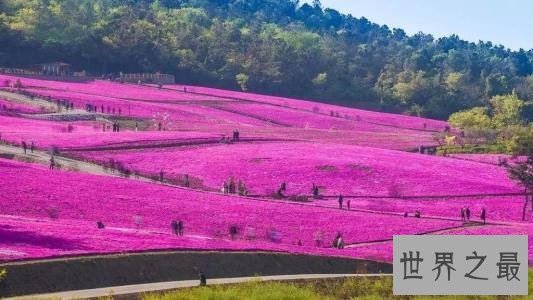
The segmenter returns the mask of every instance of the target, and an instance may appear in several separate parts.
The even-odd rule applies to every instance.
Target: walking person
[[[480,215],[482,222],[483,220],[483,224],[486,224],[486,212],[485,208],[482,208],[481,215],[481,217]]]
[[[470,221],[470,217],[471,213],[469,208],[467,206],[466,211],[466,217],[468,223]]]
[[[344,208],[343,207],[343,197],[341,193],[338,198],[339,208],[340,209]]]
[[[178,222],[174,220],[171,223],[171,225],[172,231],[174,235],[178,235]]]
[[[199,277],[200,275],[200,286],[205,286],[207,285],[207,281],[206,276],[203,272],[200,272]]]
[[[462,222],[463,221],[467,220],[466,219],[465,213],[465,209],[466,208],[462,207],[460,213]]]
[[[346,205],[347,203],[347,209],[350,210],[351,205],[351,201],[352,200],[348,199]]]
[[[179,236],[183,236],[184,232],[184,224],[182,220],[179,220],[177,224],[177,228],[178,234]]]
[[[30,146],[30,152],[33,153],[34,151],[34,143],[35,142],[31,141]]]
[[[280,191],[284,193],[286,192],[286,182],[282,182],[282,183],[280,187]]]
[[[22,141],[22,146],[24,154],[27,154],[27,145],[25,141]]]
[[[54,169],[55,165],[55,160],[53,155],[50,159],[50,164],[49,168],[52,170]]]

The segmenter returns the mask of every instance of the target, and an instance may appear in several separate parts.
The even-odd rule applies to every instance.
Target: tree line
[[[529,105],[533,99],[533,50],[510,51],[503,46],[481,41],[475,43],[462,40],[456,35],[436,39],[429,34],[419,33],[409,36],[403,30],[375,24],[364,18],[356,18],[322,6],[319,1],[302,5],[296,0],[2,0],[0,4],[0,66],[17,67],[51,61],[62,61],[72,64],[74,68],[94,74],[125,72],[161,72],[174,74],[179,82],[302,98],[319,99],[324,102],[445,119],[455,112],[477,107],[490,108],[491,97],[515,93]]]

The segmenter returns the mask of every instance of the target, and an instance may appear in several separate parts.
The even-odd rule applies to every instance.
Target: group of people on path
[[[122,113],[122,112],[121,108],[116,109],[116,108],[108,106],[106,107],[103,106],[105,105],[101,105],[100,108],[100,113],[102,114],[106,113],[109,115],[116,115],[116,114],[120,116]],[[97,105],[94,105],[90,103],[86,103],[88,104],[85,104],[85,110],[90,113],[97,113],[99,112],[98,107]]]
[[[74,103],[66,100],[56,99],[56,102],[57,110],[60,111],[63,109],[67,110],[66,111],[75,109],[74,108]]]
[[[110,125],[107,123],[103,123],[102,126],[102,131],[104,132],[109,131],[116,132],[120,132],[120,124],[117,122],[113,122],[112,125]]]
[[[22,140],[21,145],[23,149],[23,153],[26,154],[27,154],[28,146],[26,142]],[[31,140],[29,147],[30,153],[33,153],[35,148],[34,142],[32,141]]]
[[[245,184],[240,180],[239,179],[236,185],[233,175],[232,177],[230,177],[228,181],[224,181],[221,192],[222,191],[223,194],[237,194],[241,196],[248,196],[248,190]]]
[[[231,138],[227,136],[224,135],[220,140],[220,143],[225,144],[229,144],[237,142],[240,140],[240,132],[237,130],[233,130]]]
[[[171,225],[172,231],[174,235],[183,236],[184,232],[184,224],[182,220],[173,220],[171,223]]]
[[[469,208],[468,207],[464,207],[460,209],[461,220],[465,222],[470,222],[471,216],[471,212]],[[482,220],[484,224],[486,223],[486,219],[487,213],[485,208],[482,208],[480,215],[480,219]]]
[[[343,209],[344,202],[344,198],[342,194],[340,194],[338,198],[339,209]],[[346,201],[346,209],[349,210],[351,209],[351,201],[352,200],[348,199]]]
[[[237,130],[233,130],[233,141],[236,142],[240,140],[240,132]]]

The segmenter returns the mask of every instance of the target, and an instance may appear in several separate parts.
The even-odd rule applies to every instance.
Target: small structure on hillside
[[[140,82],[142,83],[165,84],[175,84],[175,76],[170,74],[156,73],[120,73],[119,81],[123,82],[136,83]]]
[[[52,62],[48,63],[44,63],[35,65],[30,68],[30,70],[47,76],[70,76],[71,74],[70,67],[71,65],[66,63],[60,62]]]

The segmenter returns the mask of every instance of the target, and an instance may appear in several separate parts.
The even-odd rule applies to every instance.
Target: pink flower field
[[[287,98],[240,92],[223,90],[211,88],[194,86],[175,85],[165,87],[182,91],[185,86],[188,92],[222,97],[240,99],[257,102],[273,104],[278,106],[282,106],[310,111],[316,111],[321,114],[329,115],[331,111],[335,112],[339,112],[340,116],[348,116],[352,119],[356,119],[365,122],[411,129],[430,130],[441,131],[446,126],[446,122],[406,116],[392,115],[394,114],[379,113],[356,109],[340,107],[337,106]]]
[[[200,88],[200,93],[194,92],[197,88],[185,93],[180,90],[160,89],[154,87],[115,83],[107,81],[92,81],[81,83],[52,81],[25,78],[21,80],[25,91],[41,97],[49,97],[74,103],[76,108],[81,109],[88,103],[95,105],[100,113],[103,105],[106,115],[108,107],[115,110],[118,115],[119,108],[123,117],[142,119],[151,119],[158,114],[166,113],[172,122],[170,130],[184,130],[228,132],[235,128],[271,136],[280,136],[293,139],[310,139],[317,141],[333,139],[335,143],[345,143],[400,150],[416,148],[420,145],[434,144],[432,134],[436,131],[442,131],[446,125],[445,122],[419,118],[372,112],[284,98],[250,94],[241,99],[240,93],[229,92],[226,96],[218,90],[205,92]],[[10,80],[14,82],[16,77],[0,75],[0,81]],[[329,116],[332,111],[339,116]],[[344,137],[341,141],[336,135]]]
[[[288,185],[287,195],[309,194],[313,183],[321,187],[324,195],[390,196],[391,191],[405,196],[444,195],[502,193],[517,193],[521,191],[516,184],[508,179],[504,168],[473,162],[388,150],[355,146],[294,142],[266,142],[264,143],[239,143],[228,145],[204,146],[158,149],[151,151],[128,151],[88,152],[80,154],[94,160],[107,161],[111,158],[143,173],[154,174],[163,168],[170,177],[186,174],[202,178],[205,186],[219,189],[230,176],[243,180],[253,194],[268,195],[275,191],[283,181]]]
[[[532,234],[533,213],[528,209],[525,222],[521,220],[523,201],[522,188],[509,179],[505,169],[497,164],[500,155],[467,155],[433,156],[409,152],[419,147],[437,145],[432,135],[443,131],[447,124],[443,121],[368,111],[302,100],[192,86],[169,85],[162,88],[106,81],[68,82],[21,78],[22,89],[3,87],[2,92],[9,99],[0,99],[0,261],[8,261],[112,253],[177,250],[218,251],[270,251],[391,261],[391,241],[394,235],[419,234]],[[30,161],[48,162],[51,147],[58,151],[57,158],[104,165],[112,159],[139,176],[123,178],[99,166],[78,163],[78,171],[57,171]],[[230,178],[243,181],[249,192],[248,197],[221,194],[222,184]],[[310,196],[312,184],[318,185],[322,198],[307,202],[292,202],[290,196]],[[180,238],[172,234],[170,225],[173,220],[183,220],[186,234]],[[347,248],[341,250],[330,247],[336,233],[342,233]],[[337,199],[339,193],[350,199],[351,209],[339,209]],[[472,210],[472,222],[462,222],[459,213],[463,206]],[[195,182],[188,188],[174,186],[186,173]],[[58,100],[73,102],[74,110],[55,110]],[[35,144],[35,153],[24,155],[20,147],[23,142]],[[287,183],[284,199],[275,199],[274,194],[282,182]],[[120,132],[103,131],[102,126],[121,124]],[[479,213],[484,207],[487,211],[487,225],[480,224]],[[162,169],[166,184],[146,179],[157,177]],[[240,141],[229,141],[235,129],[240,133]],[[0,75],[0,81],[16,81],[16,77]],[[238,229],[234,241],[229,234],[232,225]],[[96,106],[97,112],[84,111],[88,103]],[[415,210],[421,211],[422,218],[412,217]],[[104,230],[96,228],[99,221],[105,224]],[[48,101],[48,112],[39,107]],[[530,239],[529,257],[533,256]]]
[[[462,226],[460,221],[406,218],[395,216],[347,211],[294,204],[229,197],[174,188],[114,178],[59,171],[50,171],[45,168],[0,160],[0,170],[3,175],[0,180],[0,195],[10,195],[9,197],[1,196],[0,209],[4,215],[12,215],[27,218],[57,222],[85,222],[94,224],[98,221],[102,221],[109,227],[117,227],[132,230],[137,229],[158,232],[168,235],[170,231],[170,222],[175,219],[184,220],[186,235],[200,236],[205,238],[228,239],[228,227],[235,224],[241,231],[237,250],[245,240],[249,247],[255,247],[253,243],[259,243],[256,248],[261,249],[265,243],[294,247],[300,240],[303,246],[310,247],[314,246],[317,235],[323,236],[322,239],[327,246],[337,232],[342,232],[348,244],[361,243],[389,239],[395,234],[412,234],[437,231]],[[1,241],[8,241],[12,233],[4,228]],[[25,251],[15,249],[9,241],[4,247],[10,251]],[[98,245],[92,245],[92,252],[97,252]],[[100,251],[107,252],[104,243]],[[276,242],[270,240],[275,232]],[[248,241],[247,236],[254,236]],[[0,244],[0,251],[5,245]],[[0,256],[6,260],[10,257]],[[35,231],[39,227],[36,222]]]

